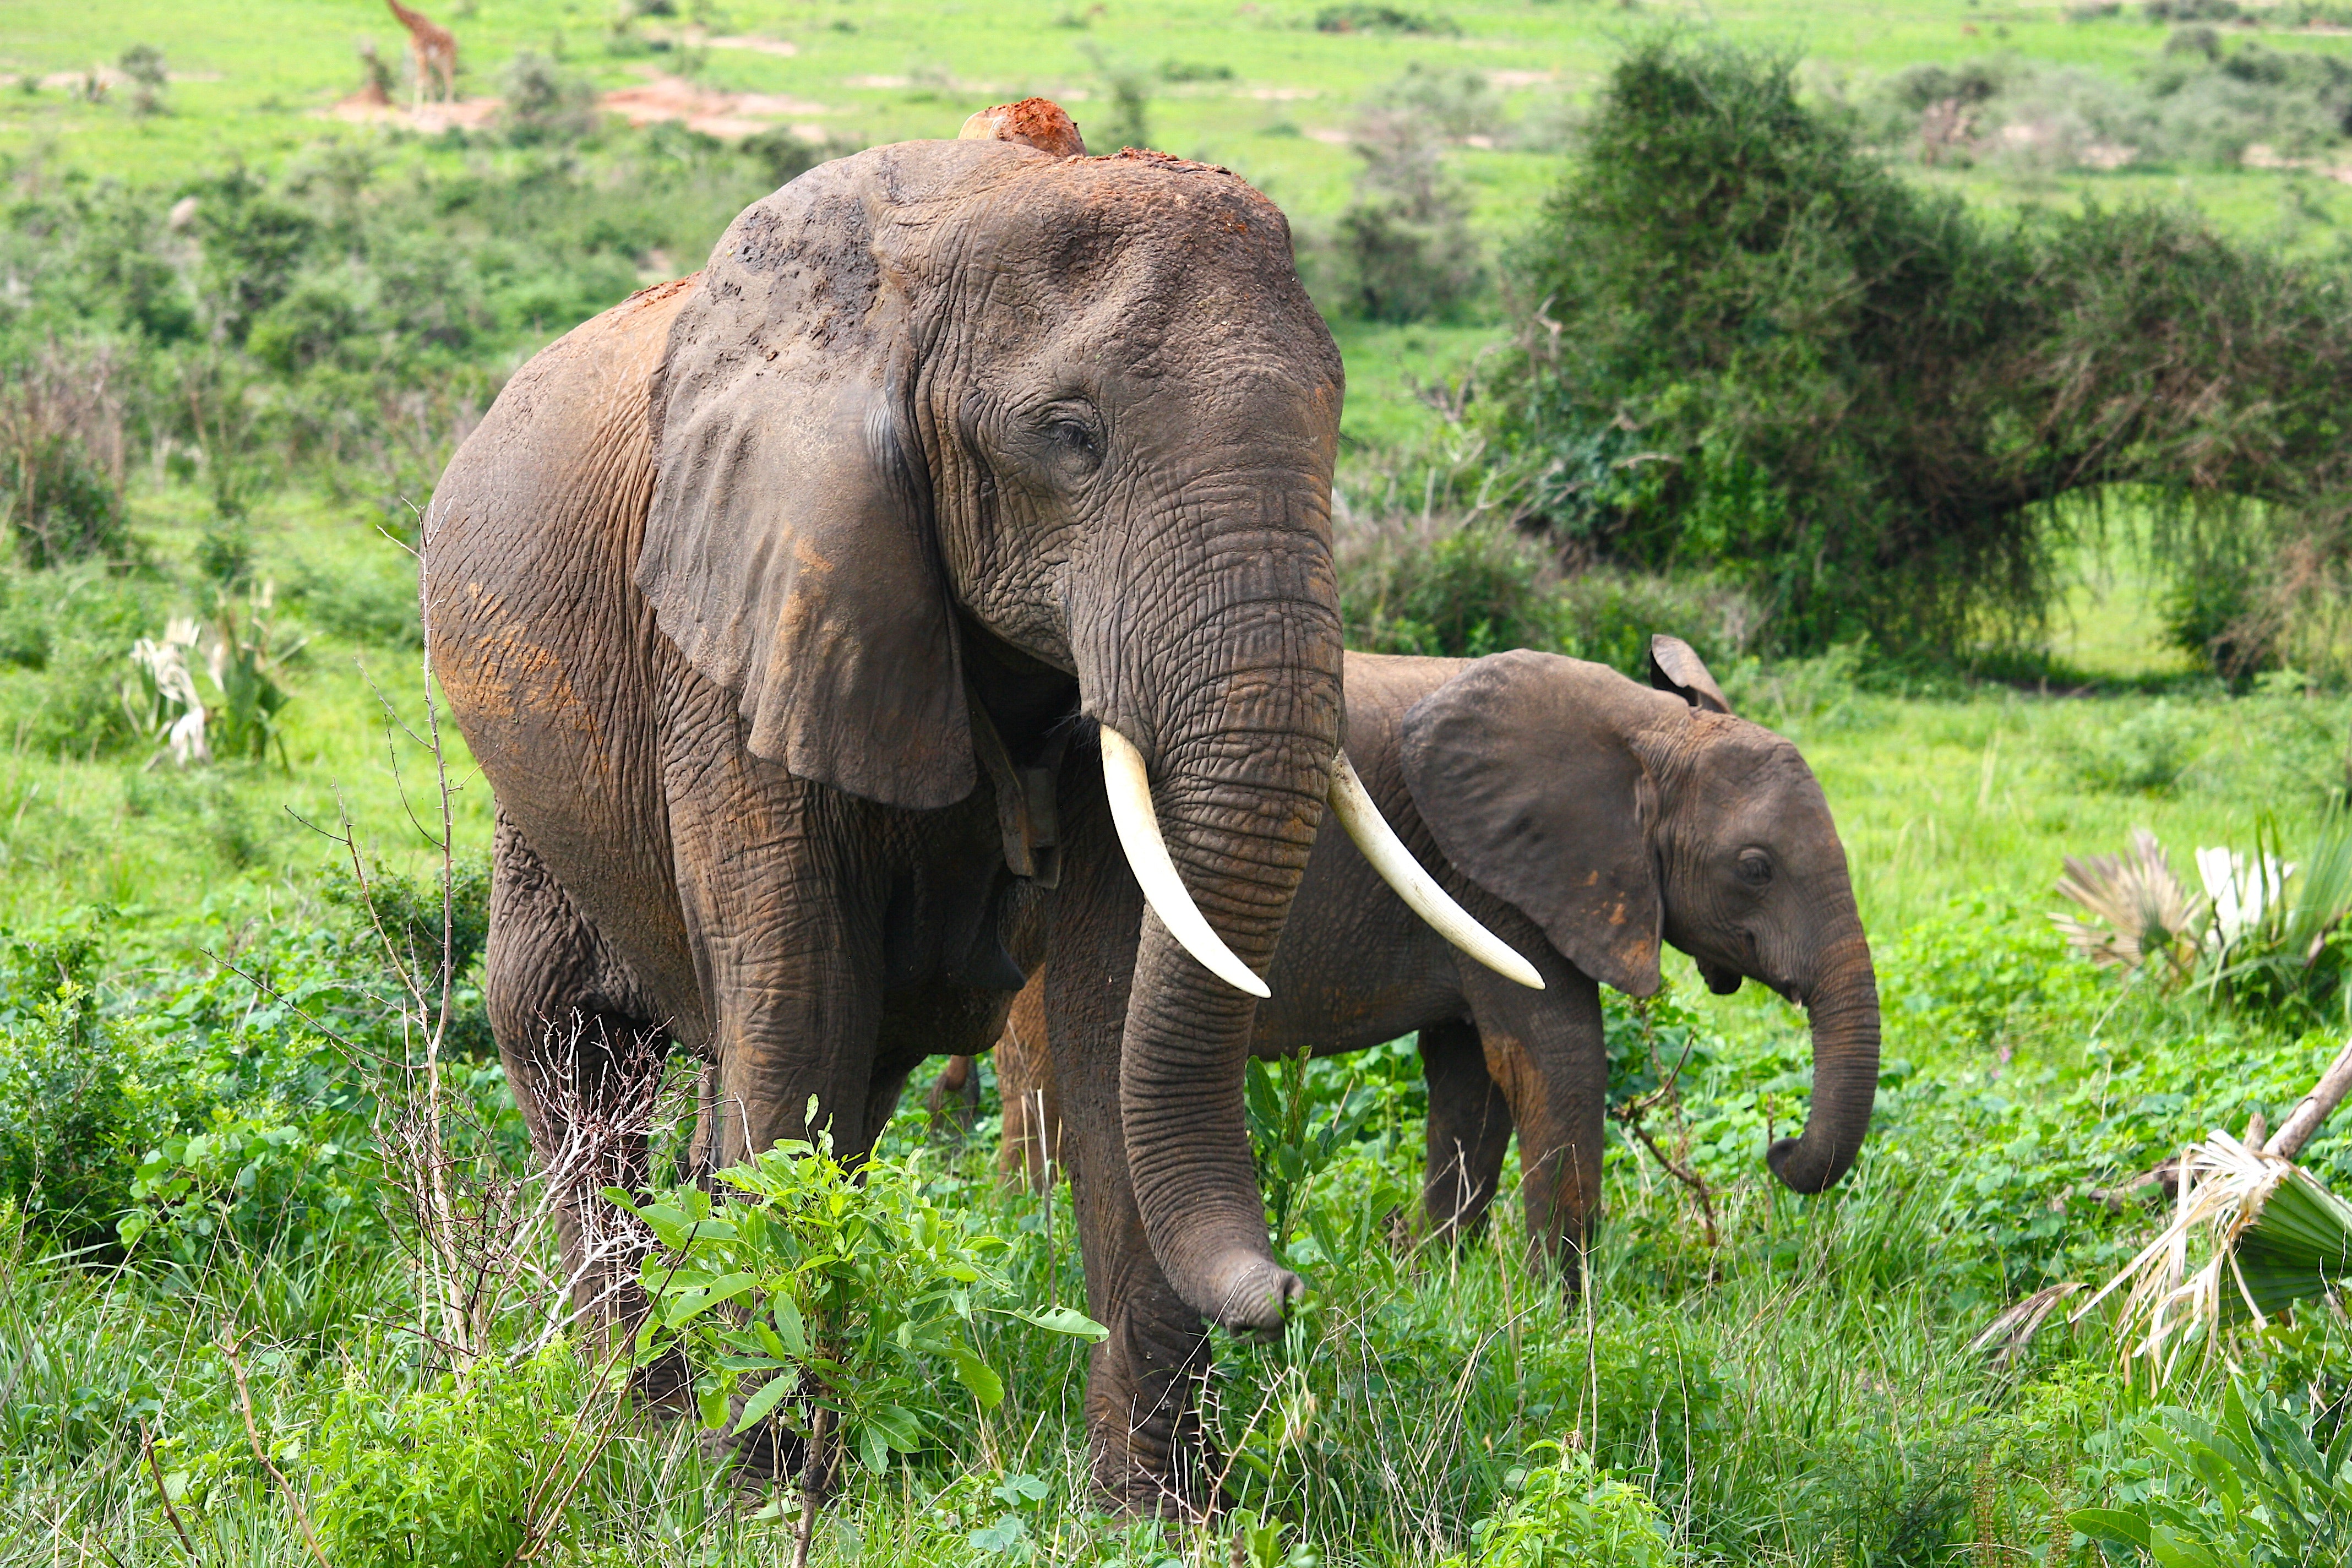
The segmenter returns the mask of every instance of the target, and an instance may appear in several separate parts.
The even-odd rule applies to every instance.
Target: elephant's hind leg
[[[625,972],[509,817],[500,811],[495,826],[490,928],[486,954],[486,1002],[507,1075],[528,1130],[539,1176],[559,1187],[554,1206],[561,1250],[575,1312],[586,1322],[608,1329],[633,1321],[641,1308],[635,1243],[600,1192],[608,1185],[641,1191],[647,1182],[648,1136],[658,1103],[668,1032],[650,1016]]]
[[[1477,1028],[1465,1020],[1451,1020],[1422,1028],[1417,1037],[1429,1099],[1423,1198],[1424,1214],[1433,1236],[1451,1242],[1478,1233],[1495,1194],[1513,1129],[1510,1105],[1488,1072]]]

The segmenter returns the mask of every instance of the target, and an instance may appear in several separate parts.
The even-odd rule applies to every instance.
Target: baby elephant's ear
[[[1720,688],[1696,651],[1681,639],[1659,633],[1651,639],[1650,664],[1651,685],[1678,696],[1696,709],[1727,715],[1732,711]]]
[[[1556,949],[1589,976],[1634,996],[1652,995],[1660,985],[1661,894],[1647,830],[1654,809],[1648,775],[1625,738],[1642,689],[1599,667],[1557,656],[1518,651],[1482,658],[1408,710],[1402,724],[1402,768],[1410,791],[1440,848],[1459,870],[1535,921]]]
[[[1013,154],[1003,145],[946,142],[888,148],[821,166],[745,211],[720,242],[694,301],[677,319],[653,397],[657,470],[635,577],[661,627],[699,674],[736,696],[751,752],[802,777],[893,805],[933,809],[965,798],[977,780],[953,613],[933,529],[927,468],[915,444],[909,408],[908,276],[879,233],[955,177],[958,164]]]

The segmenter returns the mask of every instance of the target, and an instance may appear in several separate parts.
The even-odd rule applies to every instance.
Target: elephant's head
[[[750,750],[802,777],[898,807],[942,808],[967,797],[982,768],[974,742],[1018,724],[976,721],[971,676],[982,646],[1066,694],[1029,710],[1041,722],[1073,706],[1099,724],[1113,810],[1149,901],[1122,1058],[1122,1099],[1137,1194],[1160,1261],[1188,1302],[1224,1323],[1271,1323],[1297,1283],[1272,1260],[1242,1118],[1240,1082],[1253,1005],[1339,769],[1341,648],[1328,519],[1343,372],[1330,336],[1296,277],[1284,215],[1230,172],[1150,153],[1088,159],[1057,110],[1035,101],[975,117],[963,140],[889,145],[820,166],[747,209],[728,230],[674,327],[653,398],[657,471],[635,577],[662,628],[700,674],[738,697]]]
[[[1774,1142],[1769,1166],[1796,1192],[1823,1191],[1849,1169],[1868,1127],[1876,1082],[1880,1023],[1874,972],[1840,841],[1822,788],[1792,744],[1732,714],[1717,682],[1685,643],[1662,636],[1652,640],[1653,691],[1588,662],[1522,651],[1482,659],[1414,706],[1404,721],[1405,777],[1440,847],[1460,871],[1538,923],[1554,947],[1593,978],[1635,996],[1657,990],[1661,940],[1691,955],[1712,990],[1726,994],[1751,977],[1807,1008],[1814,1035],[1814,1096],[1803,1136]]]

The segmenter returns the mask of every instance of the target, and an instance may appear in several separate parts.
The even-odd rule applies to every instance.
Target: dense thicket
[[[2343,271],[2222,239],[2192,214],[2107,206],[1994,222],[1899,180],[1860,145],[1847,122],[1799,102],[1789,59],[1666,39],[1630,50],[1602,93],[1574,169],[1513,261],[1517,350],[1489,407],[1524,515],[1584,556],[1656,571],[1706,565],[1743,579],[1769,607],[1772,640],[1799,651],[1864,635],[1895,649],[1948,649],[2032,622],[2051,595],[2058,497],[2126,484],[2158,506],[2178,564],[2244,563],[2244,530],[2268,530],[2267,563],[2298,542],[2304,584],[2326,577],[2342,551],[2352,475],[2341,429],[2352,377],[2352,296]],[[2244,645],[2286,589],[2275,572],[2219,616]]]
[[[809,166],[814,152],[778,133],[732,148],[672,126],[569,142],[507,133],[475,144],[464,173],[387,172],[381,149],[330,141],[275,179],[239,167],[176,186],[137,187],[30,163],[0,166],[7,211],[0,247],[0,519],[29,565],[127,551],[122,504],[128,470],[145,463],[157,479],[194,484],[218,521],[234,524],[261,490],[295,473],[338,499],[375,500],[400,528],[520,353],[619,300],[646,279],[690,268],[744,204]]]

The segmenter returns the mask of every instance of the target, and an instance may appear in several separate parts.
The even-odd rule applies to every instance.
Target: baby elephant
[[[1439,1231],[1475,1224],[1493,1196],[1512,1129],[1519,1132],[1528,1231],[1570,1278],[1597,1213],[1608,1074],[1598,984],[1643,997],[1658,989],[1661,940],[1689,954],[1718,994],[1752,977],[1810,1010],[1816,1085],[1805,1132],[1769,1149],[1768,1164],[1794,1191],[1820,1192],[1845,1173],[1864,1139],[1874,1102],[1880,1026],[1873,965],[1824,793],[1790,742],[1731,714],[1717,682],[1685,643],[1662,636],[1652,640],[1652,690],[1595,663],[1521,650],[1473,660],[1347,655],[1348,748],[1383,813],[1452,896],[1538,967],[1546,989],[1534,992],[1479,967],[1410,912],[1341,833],[1319,835],[1257,1010],[1252,1049],[1262,1058],[1359,1050],[1416,1030],[1430,1096],[1424,1207]],[[1006,1112],[1001,1165],[1041,1184],[1061,1155],[1040,978],[1031,978],[995,1050]]]

